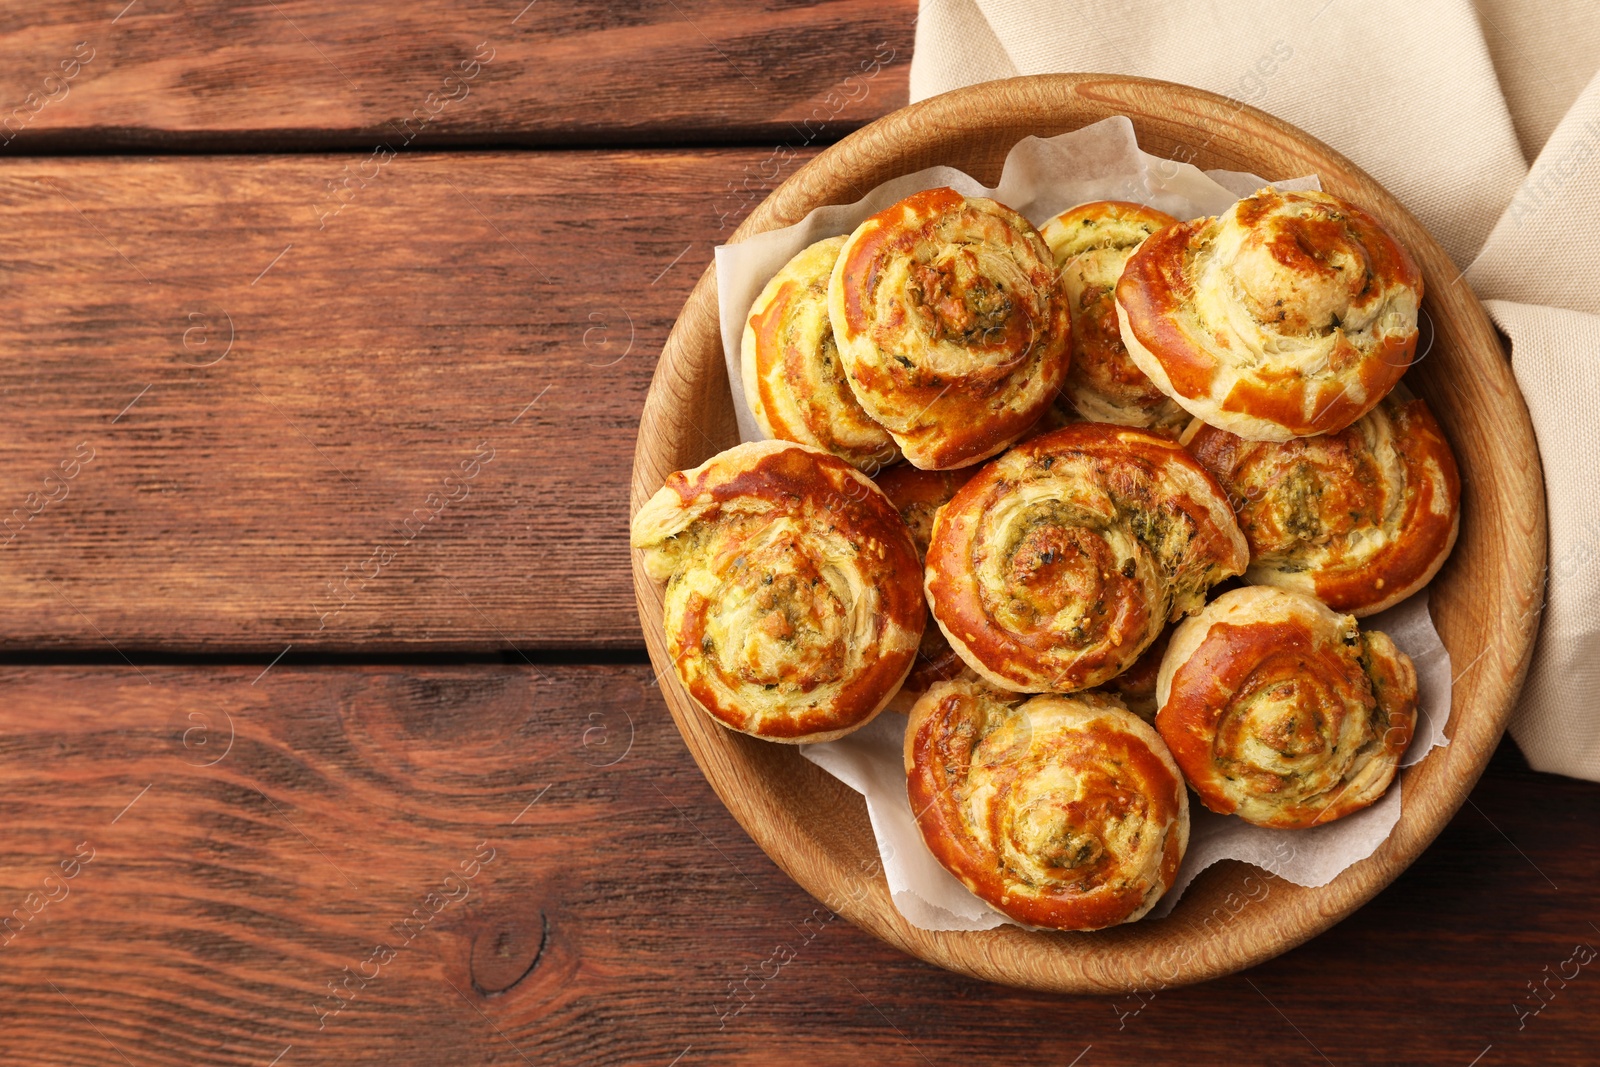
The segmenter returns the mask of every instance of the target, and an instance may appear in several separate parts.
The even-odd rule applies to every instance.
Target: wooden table
[[[13,4],[0,26],[0,264],[9,294],[0,367],[0,606],[0,915],[0,1061],[9,1064],[430,1064],[991,1063],[1594,1063],[1600,1029],[1600,977],[1576,965],[1600,940],[1592,879],[1600,863],[1600,786],[1530,772],[1508,741],[1449,830],[1395,886],[1327,935],[1248,974],[1155,996],[1068,1000],[991,987],[921,965],[835,919],[782,875],[722,810],[674,733],[643,652],[626,563],[626,494],[637,417],[659,348],[690,286],[746,210],[821,145],[905,102],[913,0],[773,4],[758,13],[733,0],[628,4],[163,0]]]

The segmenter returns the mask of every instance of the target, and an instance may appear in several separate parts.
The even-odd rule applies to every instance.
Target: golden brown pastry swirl
[[[1131,666],[1167,622],[1199,609],[1210,586],[1245,569],[1248,551],[1228,503],[1212,476],[1174,441],[1146,431],[1098,423],[1078,423],[1028,440],[981,469],[938,514],[927,558],[926,588],[933,615],[952,646],[977,673],[998,687],[1023,692],[1069,692],[1101,684]]]
[[[1055,398],[1068,364],[1069,318],[1057,285],[1052,257],[1037,230],[1022,216],[993,200],[965,197],[946,187],[920,192],[867,219],[848,237],[830,281],[829,309],[836,340],[856,394],[867,414],[888,429],[911,464],[928,470],[966,466],[998,453],[1032,426]]]
[[[1071,313],[1071,361],[1061,395],[1084,419],[1158,430],[1175,436],[1190,421],[1188,413],[1156,387],[1131,359],[1122,340],[1116,309],[1115,289],[1128,259],[1147,236],[1176,224],[1178,220],[1155,209],[1120,201],[1097,201],[1076,206],[1046,223],[1040,232],[1051,249],[1060,274],[1060,282]]]
[[[1187,221],[1151,236],[1128,261],[1116,290],[1122,337],[1134,361],[1159,388],[1200,419],[1250,440],[1278,441],[1341,430],[1372,408],[1402,376],[1414,353],[1423,283],[1419,270],[1405,249],[1369,213],[1328,193],[1262,190],[1217,217]]]
[[[1459,528],[1460,480],[1453,453],[1424,402],[1395,392],[1344,431],[1281,443],[1250,442],[1213,427],[1198,425],[1187,443],[1197,458],[1215,474],[1234,506],[1252,553],[1247,581],[1313,594],[1333,609],[1362,617],[1383,610],[1410,596],[1433,578],[1453,548]]]
[[[1159,674],[1157,726],[1190,785],[1208,808],[1269,828],[1298,829],[1328,822],[1374,803],[1388,787],[1411,740],[1417,716],[1417,680],[1411,660],[1383,633],[1359,630],[1353,617],[1335,612],[1311,597],[1261,585],[1227,592],[1177,628]]]
[[[767,441],[738,445],[690,471],[675,473],[633,518],[632,539],[653,579],[666,582],[664,622],[669,653],[685,688],[708,713],[728,727],[774,741],[805,742],[834,739],[866,723],[886,705],[911,667],[927,615],[917,574],[917,553],[905,524],[869,478],[838,458],[806,445]]]
[[[905,740],[908,797],[924,839],[936,858],[978,896],[1009,917],[1031,926],[1065,930],[1093,930],[1141,918],[1172,884],[1188,842],[1188,803],[1180,772],[1154,729],[1099,692],[1023,698],[972,682],[936,683],[913,709]]]
[[[867,417],[851,388],[838,354],[827,306],[828,283],[845,236],[822,240],[800,252],[771,279],[753,305],[743,333],[741,356],[745,398],[766,436],[809,444],[831,452],[870,474],[897,461],[901,455],[887,431]]]

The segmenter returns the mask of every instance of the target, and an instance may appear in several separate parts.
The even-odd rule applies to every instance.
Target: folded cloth
[[[1080,71],[1131,74],[1193,84],[1276,114],[1335,147],[1382,182],[1440,240],[1511,342],[1512,365],[1536,428],[1546,483],[1550,538],[1546,599],[1538,647],[1511,731],[1534,768],[1600,781],[1600,533],[1600,488],[1584,445],[1600,411],[1600,3],[1590,0],[1430,0],[1220,0],[1194,5],[1153,0],[1084,0],[1068,5],[1038,0],[921,0],[910,78],[913,101],[984,80],[1051,72]]]

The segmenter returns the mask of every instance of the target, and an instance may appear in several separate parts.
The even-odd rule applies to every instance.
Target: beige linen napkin
[[[1550,520],[1548,589],[1538,648],[1511,731],[1534,768],[1600,780],[1600,482],[1588,437],[1600,416],[1600,75],[1600,2],[1588,0],[1213,0],[1205,4],[1152,0],[921,0],[910,80],[913,101],[983,80],[1058,71],[1125,73],[1187,83],[1230,96],[1291,121],[1350,157],[1392,191],[1435,234],[1511,341],[1513,368],[1539,435]]]

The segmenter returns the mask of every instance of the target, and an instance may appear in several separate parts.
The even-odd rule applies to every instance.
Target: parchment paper
[[[1068,208],[1090,200],[1113,199],[1144,203],[1182,219],[1221,213],[1236,200],[1272,183],[1281,189],[1321,188],[1315,175],[1273,183],[1247,173],[1201,170],[1140,151],[1130,121],[1120,115],[1054,138],[1025,138],[1008,153],[999,184],[991,190],[959,170],[936,166],[883,183],[853,204],[820,207],[795,225],[715,248],[720,321],[726,363],[742,441],[763,439],[744,398],[740,354],[743,325],[760,290],[800,250],[826,237],[849,233],[865,218],[913,193],[943,184],[964,194],[996,198],[1039,226]],[[802,755],[864,795],[888,885],[897,908],[914,926],[935,930],[984,930],[1010,921],[971,893],[931,856],[915,824],[907,796],[902,751],[906,715],[886,712],[864,728],[837,741],[801,747]],[[1320,886],[1377,849],[1399,819],[1404,772],[1383,798],[1369,808],[1326,825],[1299,831],[1268,830],[1209,812],[1191,795],[1191,838],[1177,881],[1149,917],[1165,916],[1198,872],[1224,858],[1243,860],[1300,885]],[[1431,621],[1426,590],[1395,607],[1363,621],[1363,628],[1385,631],[1414,661],[1419,676],[1420,710],[1416,734],[1401,766],[1415,765],[1434,747],[1449,744],[1443,732],[1450,713],[1450,659]]]

